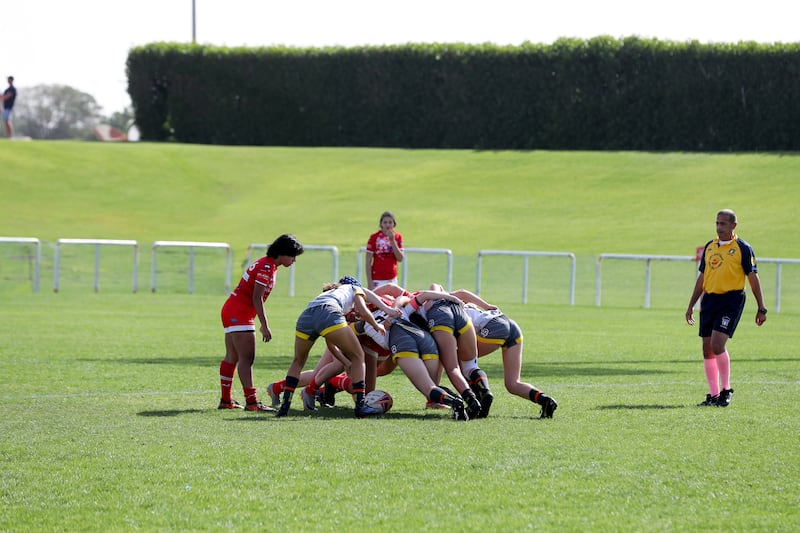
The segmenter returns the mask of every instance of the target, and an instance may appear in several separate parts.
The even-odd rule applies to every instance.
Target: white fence
[[[563,252],[512,251],[499,250],[483,250],[478,253],[477,260],[477,269],[476,294],[480,296],[482,279],[482,264],[484,256],[518,256],[523,257],[522,304],[527,304],[528,298],[529,257],[561,257],[570,259],[571,267],[570,273],[569,300],[569,305],[574,305],[575,301],[576,269],[576,259],[574,253]]]
[[[138,291],[138,243],[134,240],[80,239],[57,239],[54,249],[54,292],[58,292],[60,287],[61,247],[67,245],[89,245],[95,247],[94,277],[94,291],[99,292],[100,249],[104,246],[128,246],[133,248],[133,293]],[[528,304],[527,290],[529,274],[528,262],[530,257],[560,257],[569,258],[571,262],[569,305],[575,304],[576,264],[575,254],[566,252],[514,251],[506,250],[483,250],[478,253],[476,293],[480,295],[481,289],[484,257],[493,255],[518,256],[523,257],[523,276],[521,281],[522,303]],[[645,270],[644,307],[651,308],[651,261],[666,261],[697,262],[697,257],[685,256],[633,254],[613,254],[603,253],[596,258],[595,304],[601,307],[602,295],[602,263],[607,260],[643,261]],[[175,241],[156,241],[153,245],[152,256],[151,291],[156,292],[157,250],[164,247],[180,247],[189,248],[189,292],[194,293],[194,248],[220,248],[226,251],[225,291],[229,293],[232,263],[232,252],[230,246],[226,243]],[[406,257],[402,264],[402,285],[407,286],[409,263],[409,254],[441,254],[447,257],[447,290],[452,290],[453,268],[452,252],[448,249],[406,248]],[[782,265],[800,265],[800,259],[782,258],[759,258],[759,264],[776,264],[774,312],[780,313],[782,305]],[[0,237],[0,244],[32,244],[36,248],[33,284],[33,292],[39,292],[42,255],[42,244],[38,238],[14,237]],[[306,245],[306,249],[332,252],[332,279],[338,279],[339,261],[339,252],[336,246],[316,245]],[[361,277],[366,249],[362,246],[357,253],[357,276]],[[251,262],[252,250],[268,248],[263,244],[251,244],[247,250],[247,262]],[[290,268],[290,296],[294,296],[294,269]]]
[[[232,266],[232,253],[231,248],[227,243],[207,242],[175,241],[156,241],[152,247],[151,280],[151,292],[156,293],[157,259],[157,252],[159,248],[172,247],[185,248],[189,248],[189,285],[188,290],[191,295],[194,291],[194,263],[195,265],[194,252],[195,248],[210,248],[225,249],[226,255],[225,290],[226,294],[230,292],[230,282]]]
[[[339,262],[339,254],[337,246],[319,245],[303,245],[304,250],[309,250],[330,251],[332,254],[332,267],[333,269],[332,280],[338,280]],[[250,265],[252,261],[252,251],[256,249],[268,249],[268,245],[255,243],[256,244],[250,244],[247,249],[246,264]],[[289,296],[294,297],[295,293],[295,273],[294,264],[290,267]]]
[[[415,248],[404,248],[404,259],[401,263],[401,270],[400,285],[406,288],[408,281],[409,259],[409,253],[445,255],[447,259],[447,278],[446,287],[448,291],[452,291],[453,265],[453,259],[451,250],[447,249],[429,248]],[[361,247],[357,253],[356,277],[361,279],[362,271],[362,267],[365,261],[364,256],[366,252],[366,247]]]
[[[601,306],[601,288],[602,284],[601,275],[601,266],[603,261],[607,259],[632,260],[639,260],[645,262],[645,293],[644,308],[650,308],[651,302],[651,261],[673,261],[692,262],[697,263],[697,257],[687,256],[657,255],[617,254],[601,254],[597,257],[596,268],[596,279],[595,302],[596,306]],[[759,264],[776,264],[775,299],[775,313],[780,313],[781,307],[782,277],[782,264],[789,264],[800,265],[800,259],[770,258],[761,258],[757,260]]]
[[[100,246],[128,246],[133,248],[133,293],[137,292],[138,284],[138,243],[134,240],[81,239],[58,239],[55,244],[54,267],[54,292],[58,292],[60,279],[60,250],[62,245],[90,245],[95,247],[94,259],[94,293],[99,291]]]
[[[41,243],[39,239],[35,238],[30,238],[0,237],[0,243],[21,244],[30,244],[34,245],[36,250],[35,259],[33,285],[33,292],[39,292],[41,260]]]
[[[616,254],[605,253],[598,256],[596,262],[596,279],[595,302],[597,307],[601,306],[601,270],[602,262],[607,259],[630,260],[640,260],[645,262],[645,293],[644,308],[650,308],[651,300],[651,276],[650,274],[652,261],[691,261],[696,263],[696,257],[688,256],[656,255]]]
[[[782,264],[789,264],[800,265],[800,259],[767,258],[756,259],[759,264],[766,263],[776,264],[776,281],[775,285],[776,289],[775,312],[779,314],[781,307],[782,275]]]

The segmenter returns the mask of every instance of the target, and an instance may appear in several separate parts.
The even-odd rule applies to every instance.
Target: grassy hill
[[[713,235],[715,210],[726,206],[740,213],[740,234],[753,243],[761,257],[800,257],[800,241],[786,239],[793,229],[790,221],[800,190],[800,157],[793,154],[723,154],[552,152],[492,152],[377,149],[325,149],[57,142],[5,143],[0,143],[0,210],[3,214],[2,235],[33,236],[49,242],[63,237],[134,239],[144,243],[159,240],[224,241],[241,250],[252,242],[264,242],[283,232],[293,232],[305,243],[334,245],[347,252],[362,247],[384,209],[394,210],[408,246],[451,248],[455,254],[471,255],[483,248],[570,251],[582,254],[625,253],[689,254]]]
[[[695,248],[714,236],[715,212],[728,206],[740,213],[739,234],[755,246],[758,257],[800,258],[800,241],[793,239],[791,219],[799,194],[800,156],[793,154],[728,154],[560,152],[500,152],[373,149],[329,149],[61,142],[5,143],[0,144],[0,211],[4,216],[0,236],[36,237],[48,244],[60,238],[134,239],[140,244],[139,287],[144,290],[150,284],[150,243],[161,240],[229,242],[235,258],[231,282],[236,282],[249,244],[269,242],[280,233],[293,232],[306,244],[336,246],[340,252],[340,273],[356,273],[356,252],[376,228],[381,211],[394,210],[407,247],[451,249],[454,255],[453,287],[476,288],[476,253],[485,249],[571,252],[577,255],[577,305],[595,304],[595,259],[601,252],[693,256]],[[641,306],[644,281],[642,262],[604,267],[603,303]],[[536,260],[530,279],[531,301],[567,303],[569,282],[565,260]],[[693,265],[654,265],[653,305],[683,307],[691,285]],[[485,272],[485,294],[497,301],[520,301],[521,259],[493,260]],[[409,286],[425,286],[432,281],[446,282],[443,258],[416,255],[405,262]],[[298,264],[298,294],[314,294],[330,275],[330,255],[319,261],[307,257]],[[68,261],[66,286],[93,286],[92,249],[70,251],[83,256]],[[159,288],[186,292],[186,254],[159,258],[159,269],[178,272],[170,281],[160,275]],[[199,290],[221,291],[224,267],[218,251],[210,251],[205,274],[198,266]],[[796,309],[800,302],[800,285],[795,266],[784,271],[784,309]],[[129,251],[104,249],[103,270],[130,269]],[[771,306],[775,300],[775,265],[764,264],[762,277]],[[103,287],[130,290],[129,275],[112,277],[102,272]],[[45,245],[42,272],[43,288],[50,284],[53,250]],[[611,288],[627,291],[616,301]],[[10,265],[12,269],[29,271],[30,265]],[[111,253],[120,257],[116,263],[108,262]]]

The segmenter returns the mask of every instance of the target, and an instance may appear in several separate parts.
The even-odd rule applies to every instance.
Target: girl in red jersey
[[[269,342],[272,338],[265,310],[264,303],[274,287],[278,266],[290,267],[304,250],[302,245],[293,235],[285,234],[280,236],[268,247],[266,255],[248,266],[236,288],[230,295],[222,307],[221,316],[225,334],[226,354],[220,365],[221,398],[218,409],[244,409],[248,411],[275,411],[258,401],[256,389],[253,383],[252,368],[255,360],[256,340],[255,317],[261,322],[259,330],[263,342]],[[244,407],[231,398],[231,388],[236,367],[243,389],[246,403]]]
[[[401,234],[395,230],[396,226],[396,219],[390,211],[385,211],[381,216],[379,225],[381,230],[370,235],[366,248],[366,265],[367,287],[373,289],[387,283],[397,283],[398,263],[404,259],[403,239]]]

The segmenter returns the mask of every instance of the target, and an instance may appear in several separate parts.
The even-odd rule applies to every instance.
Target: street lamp
[[[196,0],[192,0],[192,43],[196,43],[196,8],[195,6]]]

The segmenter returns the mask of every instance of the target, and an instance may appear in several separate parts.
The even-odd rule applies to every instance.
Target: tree
[[[36,139],[73,139],[77,138],[88,139],[94,138],[93,129],[101,117],[100,108],[93,96],[66,85],[38,85],[20,91],[14,115],[15,127],[19,135],[27,135]]]
[[[120,112],[113,112],[110,116],[103,119],[104,122],[124,132],[127,132],[134,122],[134,113],[132,107],[126,107]]]

